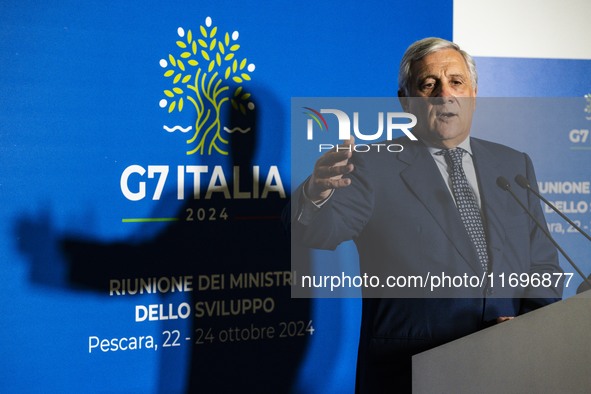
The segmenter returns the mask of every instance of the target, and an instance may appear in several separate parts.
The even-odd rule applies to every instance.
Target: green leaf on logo
[[[160,61],[164,76],[173,82],[168,90],[163,90],[164,96],[160,100],[159,105],[170,113],[176,111],[180,112],[184,109],[186,100],[188,105],[196,110],[195,133],[187,142],[189,144],[198,143],[187,151],[187,155],[198,154],[202,155],[216,153],[228,155],[223,146],[229,143],[222,130],[222,105],[229,100],[232,108],[246,115],[249,110],[251,94],[246,92],[240,84],[251,80],[250,74],[254,69],[254,65],[248,65],[247,59],[238,58],[236,55],[241,46],[238,42],[239,33],[235,30],[233,33],[220,31],[219,40],[217,37],[218,27],[213,26],[211,17],[207,17],[203,25],[197,25],[200,31],[193,34],[192,30],[178,28],[175,42],[177,50]],[[196,67],[188,71],[184,67]],[[207,133],[199,133],[199,130],[207,130]]]

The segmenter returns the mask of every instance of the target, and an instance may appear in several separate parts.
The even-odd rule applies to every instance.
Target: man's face
[[[454,148],[467,138],[470,132],[472,117],[475,108],[476,86],[473,86],[468,68],[461,54],[453,49],[445,49],[430,54],[413,64],[411,69],[410,98],[401,100],[406,111],[416,115],[418,120],[417,126],[412,130],[424,141],[436,147],[445,148]]]

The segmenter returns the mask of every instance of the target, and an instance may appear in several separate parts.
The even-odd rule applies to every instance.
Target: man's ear
[[[409,112],[408,109],[409,105],[409,101],[406,95],[402,89],[398,90],[398,98],[400,103],[402,107],[405,112]]]

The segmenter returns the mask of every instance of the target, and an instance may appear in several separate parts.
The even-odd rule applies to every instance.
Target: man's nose
[[[446,83],[440,83],[435,91],[433,96],[439,100],[436,101],[447,102],[453,100],[454,96],[453,91],[450,85]]]

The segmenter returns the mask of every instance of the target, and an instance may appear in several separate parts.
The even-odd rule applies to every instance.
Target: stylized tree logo
[[[255,108],[254,104],[248,101],[251,95],[244,90],[242,83],[252,80],[250,74],[256,69],[254,64],[247,64],[247,58],[238,59],[237,53],[241,46],[237,43],[239,36],[238,30],[231,33],[218,33],[218,28],[212,25],[212,18],[206,17],[205,26],[201,25],[197,34],[179,27],[177,32],[180,39],[175,42],[180,52],[178,56],[169,53],[168,59],[160,59],[160,66],[165,69],[164,76],[172,81],[172,88],[164,90],[165,97],[160,100],[160,108],[168,108],[168,113],[175,111],[181,112],[189,102],[196,110],[197,117],[194,126],[185,127],[177,126],[171,128],[164,126],[165,130],[172,132],[176,130],[187,132],[194,129],[193,135],[186,143],[192,146],[187,150],[187,155],[196,154],[204,154],[211,155],[214,149],[220,154],[227,155],[228,140],[222,135],[222,129],[228,132],[234,132],[221,126],[221,108],[229,101],[234,110],[244,113]],[[231,92],[231,85],[236,88]]]

